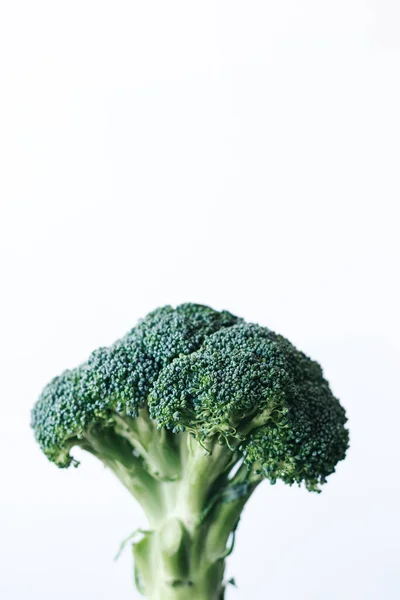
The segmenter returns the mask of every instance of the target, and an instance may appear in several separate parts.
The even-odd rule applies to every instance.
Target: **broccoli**
[[[344,458],[348,445],[345,411],[333,395],[319,365],[294,347],[289,341],[266,328],[243,320],[225,311],[219,312],[203,305],[183,304],[174,309],[168,306],[154,310],[124,337],[108,348],[101,348],[93,352],[86,363],[55,378],[45,388],[32,411],[32,425],[38,443],[47,457],[60,468],[78,464],[70,452],[75,445],[89,452],[112,471],[142,506],[148,519],[148,528],[133,545],[136,585],[143,595],[154,600],[222,600],[225,595],[224,571],[226,558],[233,548],[234,536],[244,505],[260,482],[266,478],[273,485],[278,479],[290,485],[303,483],[308,490],[318,492],[339,461]]]

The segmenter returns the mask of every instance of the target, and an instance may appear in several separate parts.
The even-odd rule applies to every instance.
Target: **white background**
[[[0,149],[1,245],[0,595],[4,600],[139,599],[132,585],[130,552],[113,562],[120,540],[144,523],[143,515],[118,482],[88,455],[78,470],[59,471],[40,454],[29,429],[30,409],[45,383],[59,372],[82,361],[97,346],[111,343],[155,306],[192,301],[227,309],[279,331],[323,364],[326,376],[348,412],[352,447],[320,496],[281,485],[260,487],[245,511],[227,574],[235,577],[240,588],[228,590],[227,600],[394,600],[400,597],[399,484],[399,222],[397,209],[400,197],[400,8],[396,0],[210,1],[3,0],[0,5]]]

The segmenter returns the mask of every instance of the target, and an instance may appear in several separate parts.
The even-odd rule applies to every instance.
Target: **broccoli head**
[[[32,424],[38,443],[48,458],[61,468],[78,463],[71,455],[72,447],[79,446],[96,456],[109,467],[142,505],[148,517],[150,527],[133,546],[137,586],[146,597],[175,600],[182,598],[221,600],[224,595],[223,573],[225,560],[244,505],[258,484],[265,478],[273,484],[279,479],[288,484],[303,484],[311,491],[318,491],[346,453],[348,442],[345,411],[332,393],[319,365],[294,347],[288,340],[264,327],[246,322],[230,313],[195,304],[183,304],[174,309],[168,306],[153,311],[125,336],[110,347],[96,350],[84,365],[66,371],[48,384],[33,409]],[[154,564],[159,568],[154,576]]]

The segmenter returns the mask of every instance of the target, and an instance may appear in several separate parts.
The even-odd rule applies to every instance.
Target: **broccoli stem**
[[[165,430],[159,431],[149,420],[147,412],[143,411],[137,419],[116,417],[106,428],[91,428],[79,442],[81,446],[99,458],[120,480],[142,506],[149,521],[149,530],[142,534],[142,539],[133,545],[136,583],[140,593],[152,600],[223,600],[225,559],[233,547],[234,533],[244,506],[260,479],[243,464],[233,474],[233,468],[240,460],[239,453],[218,441],[216,435],[200,443],[186,431],[174,435]]]
[[[139,591],[152,600],[223,600],[225,592],[224,575],[226,558],[234,547],[230,539],[236,529],[243,507],[259,482],[259,478],[251,474],[243,465],[232,479],[225,479],[225,484],[217,491],[212,484],[207,489],[216,495],[210,498],[204,490],[205,481],[201,475],[198,488],[193,480],[193,470],[187,467],[193,463],[189,460],[182,479],[178,482],[163,483],[164,493],[172,494],[172,486],[178,501],[174,504],[167,504],[164,519],[160,525],[144,535],[143,539],[133,546],[136,572],[136,580]],[[224,463],[219,455],[217,459],[212,456],[205,457],[203,452],[204,460],[209,460],[210,472],[215,474],[218,470],[213,462]],[[192,503],[186,504],[188,488],[192,493]],[[218,455],[223,453],[218,448]],[[207,503],[202,504],[199,498]]]
[[[133,546],[133,551],[135,563],[137,588],[150,600],[185,600],[189,597],[194,600],[219,600],[223,599],[224,589],[223,578],[225,566],[224,558],[209,557],[205,552],[206,532],[202,526],[195,527],[190,534],[183,523],[178,518],[174,517],[168,520],[157,530],[146,533],[141,541]]]
[[[216,443],[202,446],[192,437],[185,434],[178,434],[181,447],[181,475],[178,481],[164,481],[159,484],[164,498],[163,509],[159,512],[162,516],[156,527],[133,547],[136,569],[136,579],[139,590],[153,600],[185,600],[189,597],[195,600],[222,600],[224,596],[224,585],[223,580],[229,535],[236,526],[244,502],[242,496],[239,503],[235,497],[230,503],[231,512],[236,516],[230,519],[231,527],[229,533],[224,529],[219,536],[212,532],[220,525],[215,523],[215,505],[227,485],[229,472],[236,457],[229,448]],[[216,545],[209,543],[216,536],[219,540]]]

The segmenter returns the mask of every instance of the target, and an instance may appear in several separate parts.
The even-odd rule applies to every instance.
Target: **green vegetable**
[[[227,312],[217,312],[206,306],[185,304],[174,309],[168,306],[153,311],[123,338],[109,348],[101,348],[93,353],[86,363],[53,379],[43,391],[33,410],[32,424],[37,440],[46,456],[60,468],[76,464],[70,450],[77,445],[96,456],[116,475],[142,506],[148,518],[149,529],[141,532],[141,540],[132,543],[137,587],[148,598],[155,600],[223,600],[225,591],[224,577],[225,559],[233,547],[234,535],[243,507],[259,483],[266,478],[273,484],[279,479],[289,484],[303,484],[311,491],[317,491],[345,455],[348,444],[345,411],[333,395],[319,365],[294,347],[284,338],[256,324],[249,324]]]

